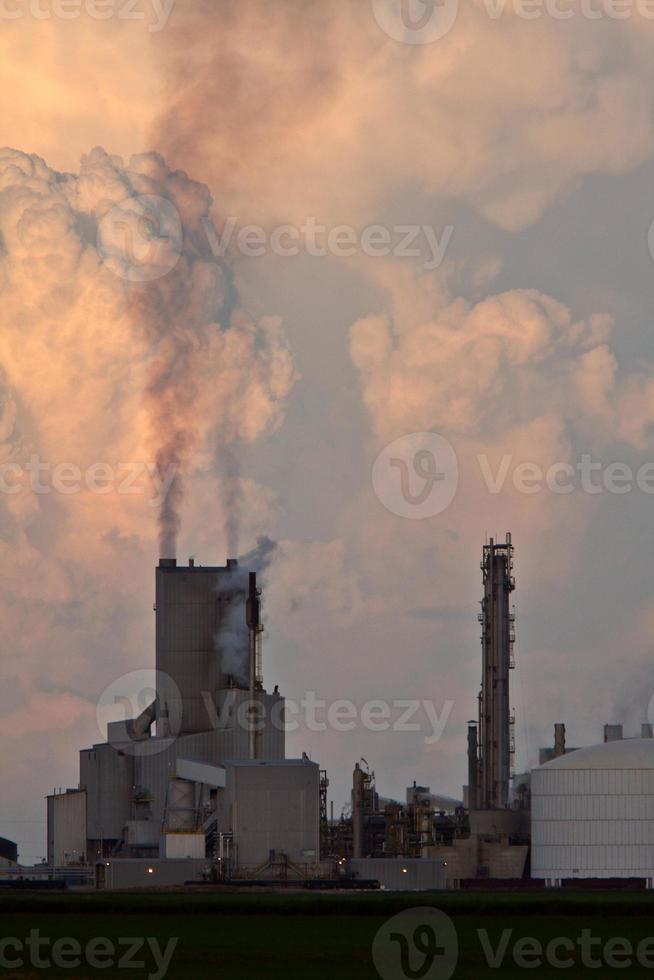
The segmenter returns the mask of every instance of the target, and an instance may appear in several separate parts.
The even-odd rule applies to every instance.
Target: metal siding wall
[[[165,849],[165,858],[171,860],[205,860],[205,839],[204,834],[196,834],[184,833],[180,834],[170,833],[166,833],[163,839],[163,845]]]
[[[299,763],[274,766],[274,764],[233,766],[234,776],[235,825],[234,829],[239,865],[256,865],[267,859],[271,850],[286,853],[291,861],[298,863],[316,863],[319,859],[319,767],[313,764]],[[314,856],[303,855],[302,851],[314,851]]]
[[[645,769],[624,769],[548,770],[535,770],[532,776],[532,876],[538,878],[607,877],[654,877],[654,771]]]
[[[77,861],[87,854],[86,813],[86,792],[80,792],[59,794],[48,799],[48,814],[52,816],[52,824],[49,830],[49,843],[51,839],[52,854],[49,847],[49,861],[60,867],[70,862]]]
[[[87,835],[89,839],[119,839],[127,821],[131,816],[134,770],[134,758],[127,754],[120,754],[116,747],[105,743],[83,751],[80,767],[81,787],[87,789]]]
[[[229,725],[231,743],[223,758],[235,761],[249,759],[249,747],[246,706],[249,702],[249,692],[238,690],[220,691],[218,712],[220,723]],[[265,726],[261,734],[261,758],[265,760],[276,761],[285,759],[285,731],[283,723],[283,713],[281,724],[278,720],[280,713],[279,704],[285,700],[277,694],[261,693],[257,696],[264,709]],[[229,708],[224,703],[227,698],[231,701]]]
[[[248,760],[248,732],[237,724],[235,728],[210,730],[181,736],[171,740],[161,740],[160,751],[152,752],[157,746],[156,740],[144,743],[143,753],[134,757],[134,784],[141,790],[149,792],[154,799],[151,805],[152,819],[159,825],[163,819],[168,783],[175,773],[175,759],[182,758],[199,761],[214,765],[222,765],[227,761]],[[267,760],[276,761],[281,757],[275,753],[284,752],[284,734],[268,727],[265,731],[263,741],[264,752]],[[89,763],[85,761],[84,766],[88,772]],[[248,700],[245,692],[242,700]],[[266,699],[272,699],[271,695],[266,695]]]
[[[158,568],[156,572],[156,669],[171,677],[178,686],[182,702],[182,732],[194,732],[206,730],[212,724],[201,694],[206,691],[215,700],[221,681],[220,659],[215,640],[220,625],[221,611],[217,589],[220,571],[216,569]],[[245,630],[245,606],[243,616]]]

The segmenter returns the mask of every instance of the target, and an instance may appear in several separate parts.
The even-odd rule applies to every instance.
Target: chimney
[[[604,742],[619,741],[623,739],[623,729],[622,725],[616,724],[606,724],[604,727]]]
[[[248,593],[246,601],[246,622],[249,633],[249,698],[250,702],[249,743],[249,759],[254,760],[260,758],[260,750],[261,734],[257,727],[258,718],[255,712],[254,702],[258,700],[258,691],[262,678],[258,676],[260,671],[258,662],[260,649],[259,642],[259,636],[262,630],[260,611],[260,592],[257,588],[256,573],[250,571]]]
[[[554,758],[558,758],[566,754],[566,728],[564,723],[557,723],[554,727]]]

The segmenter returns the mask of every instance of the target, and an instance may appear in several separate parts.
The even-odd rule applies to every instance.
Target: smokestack
[[[354,769],[353,778],[352,828],[353,834],[353,844],[352,855],[353,859],[359,859],[363,857],[364,825],[364,795],[365,775],[357,762]]]
[[[261,733],[258,729],[259,717],[256,707],[258,700],[258,689],[262,680],[259,661],[260,641],[260,634],[262,630],[260,611],[260,592],[257,588],[256,572],[249,572],[249,580],[248,597],[246,601],[246,621],[249,632],[249,690],[250,712],[249,747],[249,757],[252,761],[261,757],[260,749]]]
[[[482,649],[483,653],[482,684],[479,706],[479,809],[505,809],[508,804],[512,749],[509,692],[509,672],[513,665],[514,618],[510,610],[510,595],[515,587],[513,575],[513,549],[511,533],[507,533],[505,543],[497,543],[491,538],[489,544],[484,546],[481,564],[484,592],[479,619],[482,625]]]
[[[566,726],[562,723],[557,723],[554,727],[554,758],[558,758],[566,754]]]
[[[623,726],[620,724],[605,724],[604,729],[604,742],[619,741],[623,739]]]
[[[256,572],[249,572],[249,582],[248,597],[246,605],[246,620],[249,629],[254,632],[258,632],[261,628],[260,609],[260,592],[257,588]]]

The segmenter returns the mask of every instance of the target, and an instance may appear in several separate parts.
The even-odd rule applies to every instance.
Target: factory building
[[[471,879],[478,883],[530,877],[556,887],[571,879],[643,879],[654,886],[654,744],[652,724],[643,725],[640,739],[624,739],[621,725],[604,725],[604,743],[590,748],[569,748],[564,723],[555,724],[553,746],[540,749],[539,768],[519,775],[513,771],[514,742],[510,684],[515,626],[510,597],[515,588],[513,543],[509,533],[504,542],[491,539],[482,552],[481,648],[482,676],[477,719],[468,724],[468,781],[460,800],[445,797],[414,781],[403,802],[381,797],[365,759],[354,765],[350,810],[327,819],[327,774],[306,758],[285,759],[284,700],[276,688],[271,695],[264,689],[261,658],[260,596],[255,573],[230,560],[224,567],[178,566],[176,561],[163,559],[156,570],[156,696],[137,717],[108,724],[107,741],[81,750],[79,786],[48,796],[48,866],[88,872],[94,866],[97,880],[109,887],[174,884],[203,877],[317,883],[328,878],[399,890],[449,888]]]
[[[175,560],[162,558],[156,571],[156,696],[137,718],[108,724],[108,741],[81,750],[79,787],[47,797],[49,866],[90,863],[110,868],[105,880],[151,883],[156,861],[178,862],[179,879],[192,879],[210,868],[213,875],[246,876],[273,865],[278,873],[306,874],[319,862],[320,770],[307,759],[285,759],[284,700],[277,690],[271,695],[264,689],[261,665],[260,595],[255,574],[229,560],[225,567],[179,566]],[[155,876],[169,883],[176,877],[173,863]],[[128,869],[111,867],[122,860],[131,862]]]
[[[532,819],[532,877],[546,880],[553,886],[570,879],[638,878],[654,881],[654,741],[651,737],[622,740],[608,725],[604,743],[560,756],[534,770],[531,781]]]

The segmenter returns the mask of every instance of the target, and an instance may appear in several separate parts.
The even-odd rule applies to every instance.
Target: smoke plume
[[[238,523],[238,472],[233,447],[251,442],[281,424],[284,401],[294,381],[294,370],[278,319],[267,317],[257,321],[236,305],[228,268],[213,256],[206,230],[212,203],[208,188],[173,170],[154,152],[133,157],[126,163],[98,148],[82,158],[78,175],[57,173],[38,157],[8,149],[0,150],[0,279],[7,324],[0,347],[5,373],[3,428],[15,429],[10,453],[23,459],[33,449],[47,453],[52,460],[81,467],[139,461],[161,491],[156,499],[161,557],[175,557],[188,476],[215,473],[226,464],[223,520],[230,548],[236,546]],[[112,520],[121,527],[120,510],[129,515],[122,528],[131,534],[138,507],[131,487],[112,512]]]
[[[246,621],[246,610],[245,606],[249,587],[249,572],[256,572],[259,586],[265,583],[265,575],[277,549],[277,544],[268,537],[262,536],[257,541],[256,547],[239,559],[237,564],[220,576],[217,588],[217,594],[221,607],[222,615],[220,628],[215,638],[215,646],[221,657],[221,670],[224,675],[230,675],[238,687],[247,687],[249,682],[249,637]]]

